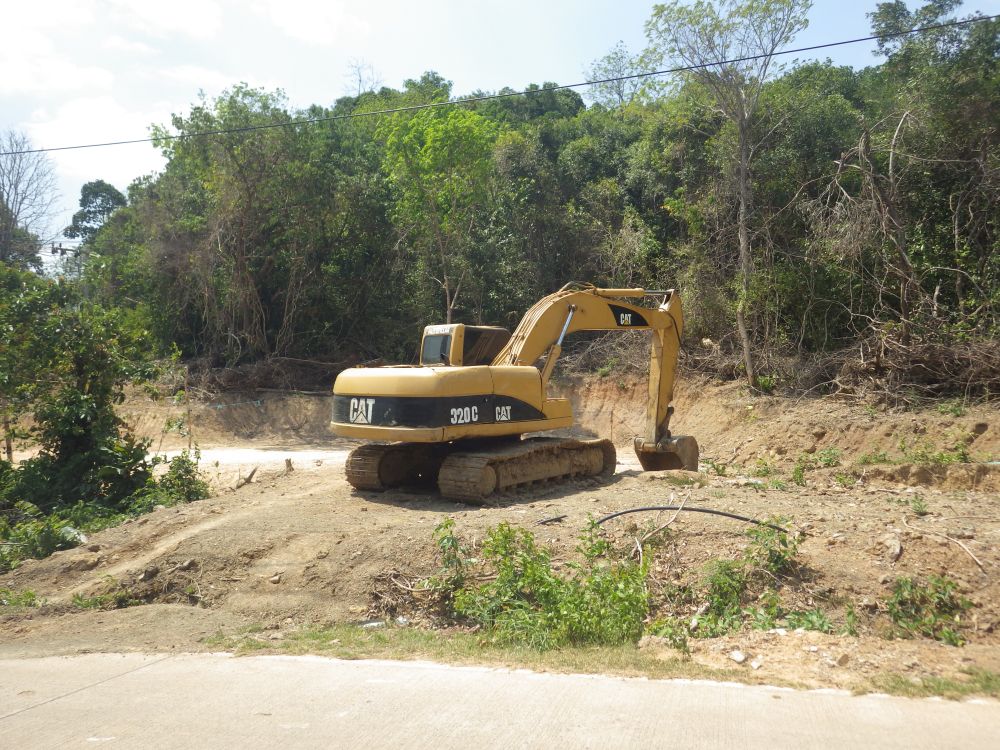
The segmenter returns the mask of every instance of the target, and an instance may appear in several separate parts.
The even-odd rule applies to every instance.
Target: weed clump
[[[907,577],[898,578],[893,587],[893,592],[887,602],[887,611],[895,627],[893,635],[908,638],[924,636],[955,646],[964,645],[965,641],[959,631],[962,616],[971,606],[971,602],[957,593],[957,583],[944,577],[931,576],[926,584]]]
[[[0,587],[0,608],[10,608],[15,609],[35,607],[39,605],[39,600],[35,592],[29,589],[20,590],[16,590],[8,588]]]

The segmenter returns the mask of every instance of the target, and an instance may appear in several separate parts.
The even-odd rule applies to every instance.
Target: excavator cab
[[[474,326],[462,324],[447,324],[426,326],[422,337],[420,366],[465,366],[488,365],[507,343],[512,335],[504,328],[488,326]]]

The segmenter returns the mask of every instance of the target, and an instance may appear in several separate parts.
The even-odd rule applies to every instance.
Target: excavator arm
[[[680,469],[698,470],[698,444],[692,437],[672,437],[669,428],[678,355],[683,329],[683,313],[680,297],[674,290],[604,289],[588,285],[568,285],[557,292],[542,299],[529,309],[506,345],[493,360],[493,365],[532,365],[544,358],[541,372],[543,392],[562,349],[562,343],[566,335],[578,331],[621,330],[650,330],[651,344],[647,413],[644,435],[635,438],[634,447],[641,464],[645,470]],[[649,297],[660,297],[660,304],[654,308],[641,306],[627,300],[640,300]]]

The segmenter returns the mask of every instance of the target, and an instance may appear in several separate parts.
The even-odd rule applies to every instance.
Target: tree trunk
[[[6,411],[5,407],[2,421],[2,425],[4,433],[5,453],[6,459],[8,463],[13,463],[13,452],[12,429],[10,418]],[[6,407],[6,403],[2,406]]]
[[[751,341],[746,322],[746,309],[749,299],[752,268],[752,260],[749,231],[749,216],[751,201],[751,191],[749,167],[749,122],[744,118],[739,124],[739,188],[738,229],[740,262],[739,281],[739,295],[736,310],[736,320],[743,351],[743,358],[748,382],[751,388],[756,388],[754,359]]]

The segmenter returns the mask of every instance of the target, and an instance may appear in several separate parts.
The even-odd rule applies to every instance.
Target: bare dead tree
[[[353,58],[348,61],[346,78],[353,96],[360,96],[365,93],[375,91],[382,85],[382,79],[371,64],[362,58]]]
[[[0,262],[22,268],[32,267],[40,270],[39,247],[42,241],[49,239],[46,235],[54,204],[58,197],[53,166],[45,153],[34,151],[30,140],[24,133],[10,130],[0,133]]]

